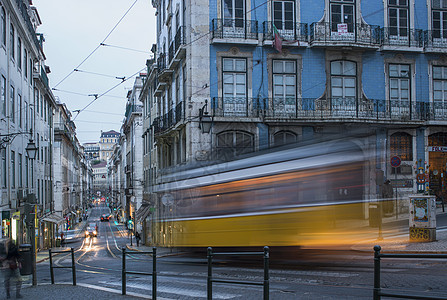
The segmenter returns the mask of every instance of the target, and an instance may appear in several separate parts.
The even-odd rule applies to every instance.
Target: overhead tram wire
[[[63,90],[54,88],[51,89],[54,91],[56,91],[66,93],[78,95],[87,97],[93,95],[91,94],[85,94],[72,91]],[[103,96],[115,98],[121,99],[124,97],[119,96],[109,95],[105,95]]]
[[[106,95],[106,94],[114,89],[128,80],[132,78],[147,68],[145,67],[133,74],[129,77],[127,77],[119,83],[109,89],[101,94],[100,95],[96,94],[94,94],[90,95],[96,97],[83,108],[79,110],[79,112],[73,119],[73,121],[78,117],[81,112],[82,112],[91,105],[97,100],[102,97]]]
[[[133,7],[138,1],[139,0],[135,0],[131,6],[129,8],[119,20],[112,29],[106,36],[103,40],[83,61],[68,74],[54,86],[55,88],[61,84],[63,82],[70,76],[74,73],[76,69],[77,69],[89,59],[101,46],[109,37],[121,22]]]
[[[147,54],[151,54],[149,53],[151,52],[142,50],[135,49],[119,46],[113,45],[102,43],[101,42],[100,46],[110,47],[115,48],[131,51],[143,53]]]
[[[122,80],[126,79],[124,78],[126,77],[120,77],[106,74],[93,72],[81,70],[79,69],[74,69],[75,72],[77,72],[89,74],[101,76],[111,78]]]

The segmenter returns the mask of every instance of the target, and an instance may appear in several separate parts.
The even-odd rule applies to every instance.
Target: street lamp
[[[199,109],[199,129],[201,129],[202,133],[209,133],[211,129],[213,120],[212,119],[208,114],[207,107],[208,102],[209,101],[205,100],[205,103],[201,109]]]
[[[29,224],[30,232],[31,245],[32,261],[32,282],[33,286],[37,286],[36,265],[36,257],[35,234],[35,211],[34,213],[34,217],[31,217],[31,213],[27,216],[27,219],[30,218]],[[27,153],[28,157],[31,161],[32,165],[36,155],[38,149],[32,138],[32,130],[30,130],[30,138],[26,148],[25,149]],[[34,205],[30,202],[35,198],[28,195],[27,200],[27,205]],[[31,209],[29,211],[31,212]]]

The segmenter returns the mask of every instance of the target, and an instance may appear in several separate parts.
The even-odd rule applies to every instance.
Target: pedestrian
[[[16,289],[16,298],[22,298],[20,293],[21,289],[21,278],[19,270],[21,266],[20,254],[16,245],[11,239],[8,239],[5,244],[6,256],[4,260],[2,266],[3,264],[4,281],[6,293],[6,298],[10,299],[10,289],[11,281],[15,283]]]
[[[141,238],[139,233],[137,230],[135,233],[135,237],[137,245],[138,248],[139,246],[140,238]]]

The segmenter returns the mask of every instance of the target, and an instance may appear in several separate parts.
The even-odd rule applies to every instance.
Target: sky
[[[44,35],[45,41],[43,48],[46,59],[45,64],[50,67],[51,72],[48,76],[53,93],[71,112],[75,123],[78,140],[82,143],[99,141],[101,131],[115,130],[119,132],[124,118],[127,92],[132,88],[136,76],[141,72],[146,72],[146,60],[150,58],[152,45],[156,43],[156,21],[155,12],[150,0],[33,0],[33,5],[37,8],[42,24],[36,31]],[[95,100],[96,93],[99,97]],[[78,115],[77,110],[81,110]]]

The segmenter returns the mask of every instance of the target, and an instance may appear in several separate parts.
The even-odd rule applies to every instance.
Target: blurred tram
[[[192,168],[164,174],[156,187],[157,201],[154,218],[152,239],[155,245],[161,247],[249,247],[260,246],[281,247],[292,246],[309,247],[346,246],[364,238],[377,237],[377,229],[369,227],[366,212],[365,196],[369,191],[369,158],[350,141],[337,141],[280,150],[233,161],[197,168]]]

